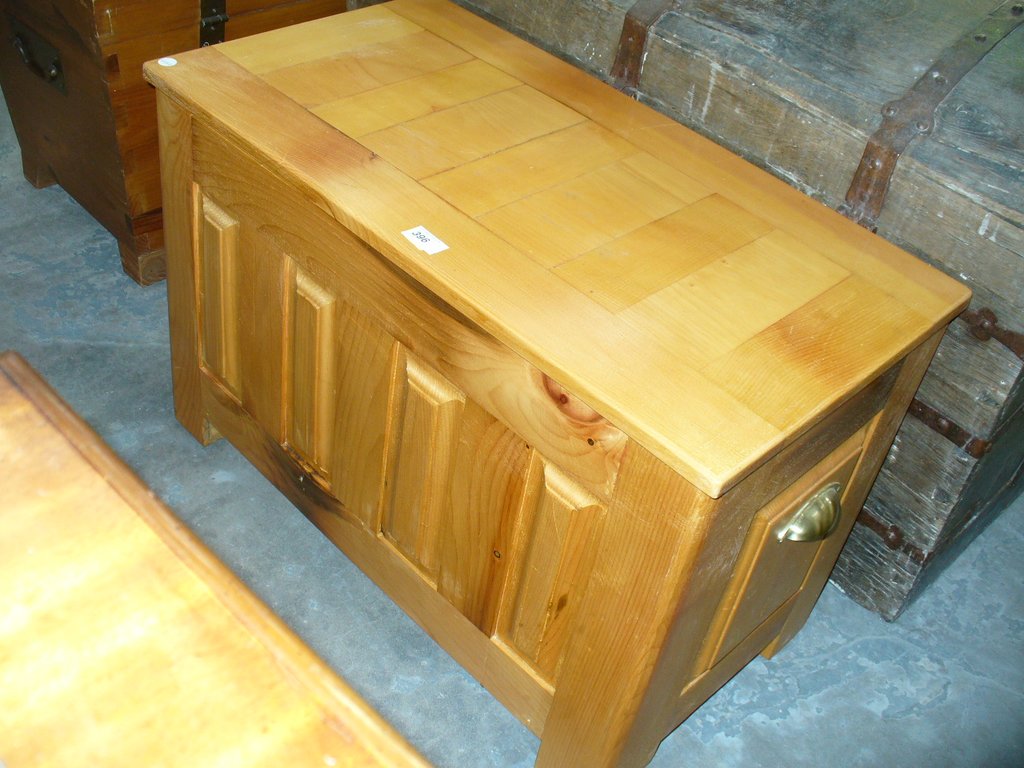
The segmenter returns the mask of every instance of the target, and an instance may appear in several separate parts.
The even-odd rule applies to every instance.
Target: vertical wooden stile
[[[202,404],[202,381],[199,332],[198,281],[198,252],[199,190],[193,178],[193,126],[191,114],[161,92],[157,97],[157,114],[160,125],[161,185],[164,200],[168,201],[166,216],[169,228],[167,233],[168,271],[167,299],[170,322],[171,366],[175,417],[200,443],[207,444],[220,436],[207,417]]]

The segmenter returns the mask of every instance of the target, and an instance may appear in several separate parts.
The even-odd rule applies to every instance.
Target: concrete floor
[[[0,348],[18,349],[180,517],[291,626],[431,761],[454,768],[532,766],[538,740],[429,639],[224,441],[202,448],[173,420],[164,285],[140,288],[121,272],[115,241],[58,187],[35,191],[22,177],[17,143],[5,108],[0,111]],[[887,624],[829,586],[801,634],[775,660],[753,662],[663,742],[652,766],[815,766],[993,766],[1024,766],[1024,498],[1018,498],[895,624]]]

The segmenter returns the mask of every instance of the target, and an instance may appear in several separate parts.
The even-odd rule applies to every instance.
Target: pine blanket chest
[[[227,437],[430,634],[541,738],[538,765],[634,766],[649,760],[662,738],[753,657],[777,650],[804,624],[945,327],[969,299],[965,287],[670,120],[445,0],[396,1],[146,64],[147,78],[157,85],[176,413],[198,440]]]
[[[140,283],[152,283],[165,275],[154,96],[142,76],[142,63],[162,55],[235,38],[345,10],[346,0],[74,0],[0,0],[0,80],[21,149],[25,176],[37,188],[57,182],[117,239],[124,270]]]
[[[428,768],[422,759],[201,544],[18,354],[8,352],[0,354],[0,548],[0,592],[4,600],[0,629],[0,763],[7,768],[84,765],[183,768],[236,765],[258,767],[339,765],[355,768]]]

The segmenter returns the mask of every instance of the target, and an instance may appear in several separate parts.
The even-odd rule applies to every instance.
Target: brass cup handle
[[[841,514],[841,484],[832,483],[820,490],[798,509],[779,531],[778,541],[819,541],[828,537],[837,527]]]

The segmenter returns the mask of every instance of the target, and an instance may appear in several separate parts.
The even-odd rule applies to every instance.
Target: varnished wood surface
[[[772,557],[758,571],[794,591],[781,615],[757,588],[726,591],[745,538],[763,548],[764,537],[748,527],[756,512],[885,408],[899,365],[814,425],[811,431],[717,501],[698,490],[555,382],[496,342],[473,322],[413,283],[272,169],[256,161],[254,152],[160,95],[163,175],[174,246],[170,284],[175,397],[182,422],[202,441],[219,433],[227,437],[372,578],[543,740],[539,765],[562,766],[575,755],[587,765],[634,765],[709,689],[710,682],[679,698],[703,667],[697,657],[722,600],[746,617],[737,633],[754,628],[704,679],[721,683],[720,663],[735,670],[774,638],[797,606],[801,625],[827,575],[827,558]],[[869,454],[879,458],[892,432],[873,429]],[[805,495],[818,489],[810,477],[796,489]],[[901,413],[910,391],[901,391],[902,399],[887,409]],[[861,482],[876,469],[870,462],[860,468]]]
[[[7,768],[78,765],[245,766],[426,766],[424,761],[202,546],[22,360],[9,352],[0,357],[0,460],[4,478],[0,485],[0,592],[6,601],[0,625],[0,759]]]
[[[401,1],[147,65],[158,94],[170,264],[169,289],[175,402],[180,420],[200,441],[224,435],[459,662],[541,738],[538,766],[637,766],[649,759],[661,738],[757,652],[777,649],[807,617],[945,322],[967,299],[963,288],[674,124],[453,6],[431,0]],[[776,545],[764,531],[832,480],[846,485],[841,532],[818,545]],[[425,254],[402,235],[419,224],[449,246]]]
[[[182,56],[174,68],[147,66],[149,78],[190,105],[202,120],[219,119],[237,136],[258,146],[289,178],[313,191],[320,206],[405,271],[637,440],[707,493],[718,495],[899,358],[907,341],[922,341],[962,307],[968,294],[957,284],[666,119],[454,6],[436,0],[402,0]],[[421,224],[450,247],[430,257],[416,250],[400,233]]]

